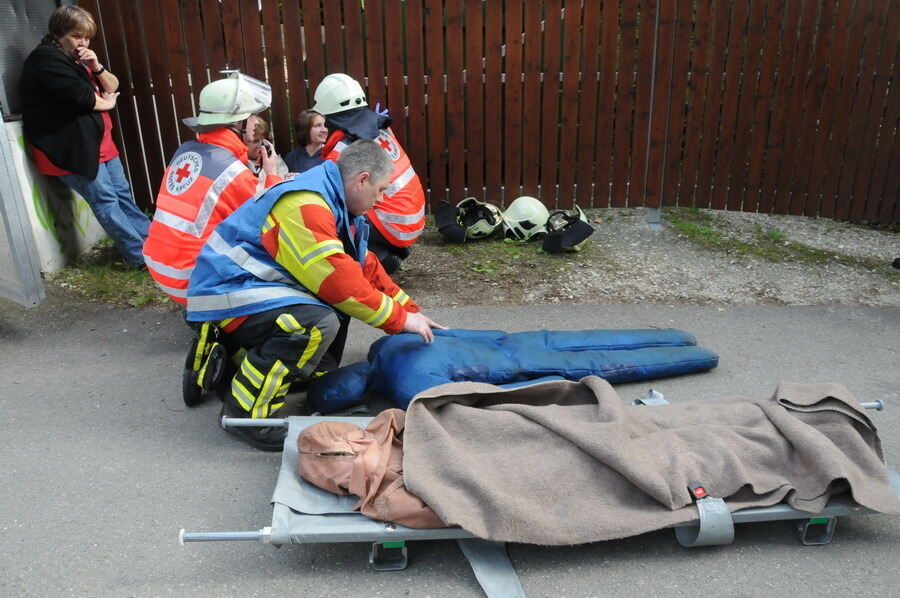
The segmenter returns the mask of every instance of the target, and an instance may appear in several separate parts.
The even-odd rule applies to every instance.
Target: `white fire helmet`
[[[368,106],[363,89],[355,79],[343,73],[333,73],[325,77],[317,87],[314,94],[315,103],[312,109],[320,114],[327,115],[338,113],[355,108]]]

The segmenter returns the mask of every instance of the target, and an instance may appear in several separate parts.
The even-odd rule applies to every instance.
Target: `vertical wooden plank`
[[[523,136],[522,159],[522,194],[532,196],[538,196],[541,164],[541,149],[540,136],[542,116],[541,111],[541,63],[542,41],[541,27],[542,21],[542,2],[526,2],[524,4],[523,27],[524,31],[523,86],[523,113],[522,124]]]
[[[426,127],[424,46],[423,39],[424,23],[421,1],[404,2],[406,34],[405,39],[405,51],[408,79],[407,87],[408,107],[408,153],[415,168],[427,190],[432,188],[426,149],[428,132]],[[386,4],[387,23],[392,19],[391,15],[401,15],[399,0],[390,0]],[[431,207],[437,204],[432,192],[429,197]],[[390,69],[392,61],[388,61],[389,78],[393,79]],[[396,4],[396,11],[390,9]]]
[[[319,0],[299,0],[303,31],[304,43],[304,48],[306,55],[306,68],[311,102],[314,97],[314,91],[326,74],[321,8]],[[339,43],[336,39],[334,43]]]
[[[774,78],[776,61],[780,39],[781,25],[785,10],[785,0],[769,0],[767,8],[759,80],[753,108],[746,186],[742,211],[755,212],[760,208],[760,195],[762,188],[762,169],[767,149],[766,142],[769,132],[769,117],[772,106],[772,97],[774,90]]]
[[[194,100],[191,104],[191,109],[181,115],[182,118],[194,115],[193,110],[200,91],[209,81],[207,70],[207,59],[204,39],[203,24],[201,20],[199,0],[178,0],[178,10],[181,16],[182,28],[187,51],[186,59],[188,68],[189,85],[191,89],[191,95]],[[194,134],[182,124],[182,134],[184,138],[191,138]]]
[[[734,209],[729,201],[729,194],[736,191],[729,189],[730,180],[729,176],[734,152],[737,111],[741,88],[741,71],[745,50],[744,45],[749,9],[748,0],[736,0],[732,5],[732,12],[729,27],[729,38],[725,69],[725,85],[723,93],[722,108],[718,137],[713,183],[713,191],[711,207],[715,209]]]
[[[179,40],[168,40],[163,30],[159,3],[155,0],[144,0],[140,3],[145,40],[152,40],[147,45],[152,99],[155,107],[159,132],[157,138],[162,148],[162,159],[165,164],[179,145],[176,119],[172,102],[172,91],[169,81],[169,66],[166,59],[166,50],[171,50]],[[144,137],[146,143],[154,138]]]
[[[883,140],[886,128],[893,130],[896,120],[884,119],[889,103],[888,88],[892,75],[892,70],[900,36],[900,7],[888,12],[886,24],[880,45],[879,56],[873,77],[872,94],[867,126],[862,136],[864,141],[860,151],[859,165],[852,194],[856,204],[864,204],[858,213],[862,219],[871,222],[877,220],[882,199],[880,194],[871,194],[875,166],[881,153],[885,151]]]
[[[399,16],[386,18],[384,22],[387,42],[387,67],[388,83],[386,93],[382,100],[392,111],[392,129],[400,142],[420,143],[420,147],[424,148],[426,133],[423,123],[422,128],[412,129],[412,122],[404,113],[404,72],[402,58],[404,54],[403,41],[403,21]],[[386,3],[385,9],[388,15],[394,14],[399,15],[401,10],[399,2],[393,0]],[[414,100],[419,103],[421,110],[420,114],[424,124],[424,91]],[[418,156],[424,164],[424,151]],[[420,87],[425,88],[421,83],[421,70],[419,76]],[[418,39],[421,39],[421,29],[418,29]],[[419,175],[424,176],[426,171],[422,170]],[[421,66],[421,51],[418,57]],[[415,137],[422,137],[416,141]],[[409,146],[403,145],[409,150]],[[370,104],[372,98],[370,94]]]
[[[446,7],[445,26],[445,46],[447,77],[446,108],[446,146],[448,151],[449,201],[454,204],[462,200],[465,196],[466,181],[465,176],[466,157],[465,152],[465,133],[468,121],[465,111],[463,73],[463,14],[461,2],[448,2]]]
[[[711,205],[715,174],[714,166],[719,147],[719,119],[723,98],[722,91],[725,67],[725,51],[728,41],[728,32],[730,20],[730,6],[725,3],[715,3],[715,10],[712,31],[713,40],[710,52],[709,75],[707,79],[704,115],[700,137],[701,150],[699,159],[698,180],[694,205],[699,208],[707,208]]]
[[[484,170],[484,152],[485,144],[483,64],[484,50],[484,24],[483,13],[484,3],[480,0],[466,0],[465,13],[466,80],[465,84],[466,102],[466,180],[469,194],[483,199],[485,185]]]
[[[362,3],[358,0],[343,0],[343,7],[345,42],[345,50],[346,54],[345,61],[348,75],[359,81],[361,85],[365,84],[365,46],[362,31]]]
[[[869,143],[871,139],[864,139],[863,135],[869,115],[874,79],[873,75],[876,65],[881,36],[886,24],[886,16],[889,2],[873,3],[872,18],[867,28],[864,54],[850,120],[850,130],[855,133],[849,137],[844,152],[844,164],[838,189],[838,208],[835,215],[841,219],[848,218],[857,222],[863,218],[865,198],[853,196],[853,189],[859,165],[863,143]]]
[[[629,173],[629,205],[644,205],[644,189],[647,172],[647,153],[649,142],[649,130],[650,120],[654,54],[657,41],[657,20],[659,0],[642,0],[638,33],[637,64],[637,78],[635,88],[633,125],[631,147],[631,165]]]
[[[140,142],[140,121],[134,102],[134,92],[131,82],[133,78],[132,67],[125,52],[111,51],[103,57],[103,64],[120,79],[120,95],[112,115],[114,122],[113,134],[118,148],[122,154],[122,160],[129,174],[133,197],[138,205],[145,209],[151,207],[155,200],[157,189],[150,184],[144,159],[144,150]],[[116,0],[99,0],[90,6],[83,5],[95,18],[100,28],[97,36],[104,40],[107,48],[120,49],[125,47],[124,33],[122,27],[122,18]]]
[[[326,65],[327,74],[346,72],[344,40],[340,2],[336,0],[323,0],[322,6],[323,10],[323,17]]]
[[[599,2],[588,2],[584,4],[583,25],[581,37],[582,70],[581,90],[578,113],[577,140],[576,194],[575,199],[577,204],[582,207],[591,207],[594,190],[597,145],[596,138],[597,100],[599,81],[598,74],[601,21],[601,6]]]
[[[291,118],[289,103],[291,95],[286,80],[284,48],[282,42],[282,25],[281,2],[263,2],[261,14],[263,37],[265,41],[264,48],[259,49],[261,55],[264,50],[267,69],[268,81],[272,89],[271,125],[276,151],[283,154],[289,151],[294,146],[291,142],[292,133]]]
[[[793,83],[786,116],[785,136],[774,211],[778,214],[791,214],[791,182],[795,173],[795,164],[798,151],[806,151],[799,147],[800,126],[803,121],[805,85],[809,75],[813,36],[815,35],[818,9],[818,1],[807,0],[804,6],[799,26],[798,51],[793,69]]]
[[[712,3],[700,2],[697,6],[697,12],[694,19],[693,44],[690,49],[691,55],[688,89],[687,109],[681,181],[678,199],[678,206],[694,206],[698,181],[699,164],[701,149],[701,135],[708,92],[707,81],[710,75],[709,66],[709,56],[712,46],[710,37],[712,26]]]
[[[194,134],[181,123],[181,119],[193,114],[191,99],[188,63],[188,49],[182,34],[182,19],[179,12],[178,0],[161,0],[160,7],[168,50],[168,73],[171,78],[171,90],[174,102],[174,136],[172,141],[178,144],[193,138]],[[167,153],[166,158],[172,155]]]
[[[889,163],[894,165],[889,171],[882,192],[882,196],[888,199],[892,205],[892,213],[887,211],[887,207],[883,202],[884,210],[886,216],[883,222],[894,223],[900,222],[900,169],[895,166],[900,163],[900,141],[896,137]]]
[[[685,121],[689,98],[688,84],[691,67],[691,43],[693,12],[693,3],[689,0],[677,0],[674,29],[672,74],[668,104],[670,104],[665,140],[666,148],[662,174],[660,205],[678,205],[679,184],[682,177],[682,166],[685,160],[684,155]]]
[[[778,183],[782,162],[782,156],[784,147],[786,120],[788,102],[791,92],[791,74],[798,49],[798,33],[795,26],[799,18],[801,7],[801,0],[789,0],[784,18],[781,24],[782,32],[778,63],[776,70],[775,89],[767,145],[767,150],[763,168],[763,180],[759,203],[758,211],[768,213],[773,211],[778,190]]]
[[[544,3],[545,11],[542,71],[543,79],[541,92],[542,96],[540,148],[540,196],[546,205],[553,206],[555,202],[559,168],[562,158],[558,153],[561,117],[559,113],[560,97],[562,1],[561,0],[548,0]],[[507,203],[515,198],[509,197]]]
[[[247,65],[244,58],[244,44],[241,26],[240,9],[238,5],[239,0],[221,0],[221,24],[224,36],[226,64],[229,69],[238,69],[242,72],[247,72]]]
[[[364,8],[365,30],[365,50],[366,60],[365,69],[367,80],[367,96],[370,106],[380,103],[382,107],[393,108],[394,112],[392,118],[405,122],[402,77],[402,33],[395,39],[391,39],[392,49],[390,54],[391,62],[399,67],[400,77],[397,87],[399,94],[389,103],[385,83],[385,25],[382,14],[383,0],[375,0],[366,3]],[[402,21],[399,14],[388,20],[397,23],[398,30]]]
[[[676,11],[677,0],[658,0],[657,5],[658,22],[652,98],[652,113],[649,119],[649,130],[646,166],[646,175],[642,184],[643,192],[643,205],[650,207],[661,207],[663,200],[661,195],[668,151],[676,154],[680,152],[680,138],[676,144],[674,134],[670,140],[668,128],[670,111],[683,111],[683,103],[672,104],[674,95],[672,89]]]
[[[446,141],[444,104],[445,98],[444,86],[443,17],[441,0],[425,0],[424,4],[426,52],[427,96],[427,109],[428,143],[427,153],[430,165],[431,197],[432,205],[441,200],[447,200]]]
[[[838,3],[833,45],[822,94],[822,108],[818,126],[820,133],[815,137],[814,145],[810,152],[811,156],[810,176],[807,188],[806,215],[818,215],[832,218],[835,198],[822,196],[823,183],[829,169],[826,157],[836,124],[842,117],[837,112],[842,77],[848,53],[847,49],[852,35],[850,19],[854,3],[850,1],[842,1]],[[811,207],[815,207],[816,212],[812,213]]]
[[[244,73],[261,80],[266,80],[266,69],[263,57],[261,26],[261,16],[258,0],[239,0],[239,8],[240,27],[243,52]],[[280,45],[280,32],[277,40]]]
[[[631,137],[635,78],[635,55],[637,44],[636,36],[637,0],[622,0],[620,27],[620,48],[617,68],[618,72],[616,97],[613,169],[613,179],[611,195],[611,204],[615,207],[621,207],[629,204],[629,190],[628,186],[632,153]]]
[[[523,49],[522,41],[523,9],[521,0],[507,0],[505,4],[505,47],[506,51],[504,97],[504,125],[503,129],[504,147],[504,188],[506,198],[514,198],[521,195],[522,123],[522,71]]]
[[[754,109],[761,66],[761,52],[763,40],[763,29],[766,15],[765,2],[758,1],[751,3],[745,36],[746,43],[741,70],[742,85],[737,110],[733,159],[730,166],[730,179],[727,206],[730,211],[746,210],[743,205],[747,192],[747,173]]]
[[[302,111],[313,106],[312,92],[307,85],[304,55],[303,32],[301,21],[300,6],[296,3],[290,2],[283,5],[282,16],[287,66],[288,90],[288,108],[290,115],[291,146],[296,145],[297,141],[294,137],[294,127],[297,119]]]
[[[485,142],[485,159],[486,201],[500,205],[506,205],[515,198],[509,197],[504,198],[502,194],[502,144],[495,141],[501,138],[502,125],[502,86],[501,75],[503,11],[502,2],[487,2],[485,8],[485,121],[492,131],[488,134],[493,142]]]
[[[896,151],[900,145],[900,98],[900,89],[892,86],[886,101],[886,109],[879,141],[878,156],[875,163],[868,193],[870,197],[881,197],[878,217],[872,220],[882,223],[889,223],[894,212],[894,206],[900,202],[900,196],[896,193],[889,193],[886,184],[891,172],[897,170],[896,165],[900,163],[896,161],[891,162],[892,148]],[[895,51],[894,64],[900,64],[900,44]]]
[[[139,5],[135,3],[121,3],[121,14],[124,31],[124,42],[131,68],[132,97],[137,101],[137,122],[141,133],[142,145],[145,155],[148,182],[153,198],[156,191],[155,187],[161,179],[165,164],[162,154],[153,101],[153,91],[151,87],[151,76],[148,65]]]
[[[605,0],[602,6],[602,19],[601,50],[598,113],[596,121],[596,151],[595,188],[592,206],[596,208],[607,208],[610,203],[611,164],[613,153],[613,122],[615,99],[617,42],[618,36],[618,14],[619,4],[618,0]]]
[[[203,39],[205,43],[207,60],[210,73],[210,80],[216,80],[222,76],[218,72],[228,67],[228,60],[223,28],[222,4],[217,0],[201,0],[201,14],[203,29]],[[199,95],[199,89],[194,91]]]
[[[811,165],[810,161],[817,133],[821,131],[821,111],[827,72],[833,43],[834,13],[836,7],[834,1],[821,3],[814,50],[812,56],[809,76],[806,84],[804,106],[805,104],[804,118],[798,141],[798,152],[794,177],[792,182],[791,193],[790,213],[814,216],[818,210],[818,201],[807,202]]]

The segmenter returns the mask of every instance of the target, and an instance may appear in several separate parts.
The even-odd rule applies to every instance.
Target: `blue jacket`
[[[356,239],[351,231],[351,217],[347,211],[343,191],[343,186],[337,164],[327,162],[290,180],[273,186],[260,196],[247,202],[218,225],[201,251],[189,283],[187,301],[187,321],[214,321],[257,313],[284,306],[307,303],[328,306],[299,283],[287,270],[275,261],[262,245],[261,229],[269,213],[279,199],[288,192],[311,191],[322,196],[334,215],[339,238],[343,244],[346,252],[362,263],[365,258],[367,227],[358,217],[353,223],[356,227]]]

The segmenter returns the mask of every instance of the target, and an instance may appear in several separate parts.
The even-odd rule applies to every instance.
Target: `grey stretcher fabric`
[[[799,510],[818,512],[832,496],[847,494],[847,500],[883,513],[900,513],[900,501],[890,486],[877,431],[855,398],[844,387],[834,384],[804,385],[782,382],[770,399],[722,398],[651,407],[627,406],[605,380],[588,376],[579,382],[548,382],[510,390],[472,382],[446,384],[421,393],[408,408],[403,475],[408,489],[424,500],[445,521],[485,539],[551,545],[565,545],[627,537],[698,519],[687,486],[694,481],[702,482],[712,496],[725,498],[731,511],[786,502]]]

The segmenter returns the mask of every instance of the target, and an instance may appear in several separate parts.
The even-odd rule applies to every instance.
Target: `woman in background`
[[[325,117],[314,110],[308,109],[300,114],[294,127],[298,145],[285,156],[285,161],[290,172],[301,173],[323,162],[321,151],[328,136],[328,130],[325,125]]]
[[[148,217],[135,205],[112,135],[110,112],[117,104],[119,79],[103,66],[89,45],[98,28],[90,13],[76,6],[63,6],[53,12],[48,23],[48,33],[26,59],[20,81],[25,136],[31,147],[37,169],[40,173],[57,177],[87,201],[98,221],[130,266],[143,267],[142,247],[150,224]]]

